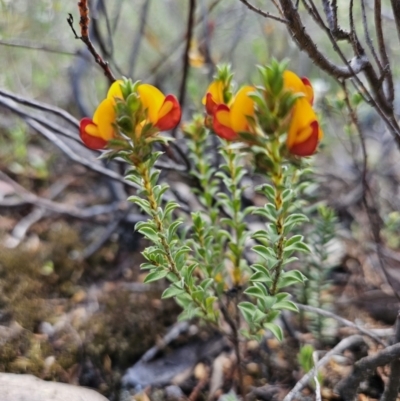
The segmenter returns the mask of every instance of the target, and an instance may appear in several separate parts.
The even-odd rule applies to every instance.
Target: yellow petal
[[[212,97],[213,101],[217,104],[224,104],[224,97],[223,95],[224,85],[223,81],[218,80],[212,82],[207,89],[206,94],[209,93],[213,96]],[[206,96],[203,96],[202,102],[205,106],[206,102]]]
[[[153,86],[148,84],[141,84],[138,88],[138,92],[140,96],[140,99],[144,109],[147,110],[148,115],[148,119],[151,123],[156,124],[158,120],[159,116],[159,112],[164,102],[165,96],[160,90]]]
[[[174,105],[174,103],[166,101],[167,102],[164,102],[159,111],[158,116],[158,120],[162,118],[166,115],[173,109]]]
[[[93,122],[97,125],[100,137],[105,140],[109,140],[113,138],[114,134],[114,129],[112,124],[115,122],[116,117],[116,113],[114,107],[115,101],[108,99],[103,100],[98,107],[95,112],[93,118]]]
[[[291,71],[287,70],[285,70],[283,74],[284,84],[284,88],[293,92],[294,93],[302,93],[307,94],[304,83],[302,81],[296,74]]]
[[[294,145],[303,142],[308,139],[311,135],[313,131],[311,125],[312,121],[317,121],[316,115],[314,111],[306,98],[301,98],[297,100],[293,109],[291,121],[288,133],[287,144],[288,148],[290,148]]]
[[[110,87],[107,94],[107,99],[114,101],[115,98],[119,98],[122,99],[123,97],[121,89],[121,84],[122,86],[123,82],[122,80],[118,80],[114,82]]]
[[[218,122],[222,125],[227,127],[231,127],[231,115],[230,111],[226,110],[220,110],[222,111],[218,111],[215,115]]]
[[[255,91],[254,87],[248,86],[244,86],[238,91],[234,100],[231,107],[231,125],[232,129],[236,132],[240,132],[248,130],[248,122],[246,117],[249,116],[251,117],[254,116],[254,101],[247,95],[250,93]]]

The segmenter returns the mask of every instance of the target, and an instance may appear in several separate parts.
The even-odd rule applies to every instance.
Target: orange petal
[[[302,77],[301,80],[303,82],[306,93],[305,94],[307,99],[311,105],[313,105],[314,97],[314,92],[311,83],[307,77]]]
[[[176,97],[172,95],[166,95],[164,102],[159,111],[158,120],[155,125],[160,131],[164,131],[169,130],[175,128],[179,124],[181,117],[181,109],[178,101]]]
[[[110,87],[107,94],[107,99],[108,99],[115,102],[115,98],[119,98],[122,99],[123,97],[121,89],[121,84],[122,86],[123,82],[122,80],[118,80],[114,82]]]
[[[247,95],[256,90],[250,86],[244,86],[238,91],[234,100],[231,107],[231,127],[235,132],[239,132],[248,131],[248,123],[247,116],[251,117],[254,116],[254,101]]]
[[[80,122],[80,137],[84,144],[89,148],[94,150],[99,149],[103,149],[107,145],[107,141],[95,135],[98,131],[97,127],[90,118],[85,117]]]
[[[289,147],[289,152],[294,155],[303,157],[310,156],[314,153],[317,147],[319,140],[319,133],[320,129],[317,121],[313,121],[311,124],[311,134],[305,141],[295,144],[291,147]]]
[[[219,80],[212,82],[207,89],[206,94],[206,96],[203,97],[202,102],[205,106],[206,105],[206,101],[207,94],[211,94],[212,100],[217,104],[224,104],[224,98],[223,94],[224,88],[224,82]]]
[[[138,88],[138,92],[140,96],[140,99],[144,109],[147,110],[147,116],[149,121],[155,125],[159,118],[159,113],[162,107],[165,100],[165,96],[160,90],[153,86],[148,84],[141,84]]]
[[[237,135],[235,131],[231,127],[231,112],[228,106],[224,104],[219,104],[216,109],[213,118],[213,129],[216,134],[220,137],[227,140],[231,141],[237,139]]]
[[[99,136],[106,141],[111,140],[114,136],[114,129],[113,125],[115,122],[116,116],[115,107],[114,109],[115,102],[107,98],[100,103],[94,114],[93,119],[94,124],[98,126]]]

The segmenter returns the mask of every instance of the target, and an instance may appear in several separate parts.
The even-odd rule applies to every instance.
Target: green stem
[[[274,269],[274,274],[272,286],[270,291],[271,295],[275,295],[279,289],[277,288],[282,269],[283,260],[284,242],[285,239],[284,234],[284,220],[285,216],[282,210],[283,203],[282,192],[283,194],[284,176],[284,172],[283,172],[281,156],[277,151],[274,158],[275,169],[272,175],[272,182],[275,188],[275,198],[274,200],[277,216],[275,223],[276,230],[279,237],[276,246],[276,253],[278,261],[277,265]],[[279,142],[277,144],[279,147]]]
[[[169,245],[166,239],[166,232],[162,220],[160,219],[158,211],[159,207],[156,200],[150,178],[150,172],[146,163],[139,163],[136,167],[143,180],[143,187],[145,190],[152,214],[152,218],[156,225],[157,229],[157,233],[168,263],[169,270],[179,281],[184,283],[184,291],[190,296],[193,301],[202,311],[206,320],[210,320],[215,322],[214,320],[209,318],[207,312],[206,308],[203,304],[193,297],[192,291],[190,287],[183,278],[178,270]]]
[[[241,258],[242,260],[243,247],[240,247],[240,239],[242,232],[240,228],[240,224],[243,223],[239,220],[239,216],[241,201],[241,192],[238,187],[239,183],[237,180],[236,157],[237,153],[232,150],[229,145],[225,148],[228,158],[228,164],[227,164],[231,178],[232,185],[229,189],[232,195],[233,213],[232,219],[234,228],[234,239],[236,243],[236,250],[233,254],[234,258],[233,262],[234,266],[233,271],[233,282],[234,286],[240,286],[242,279],[242,275],[240,266]]]

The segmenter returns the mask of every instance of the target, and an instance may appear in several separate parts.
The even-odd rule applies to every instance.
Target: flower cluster
[[[245,86],[238,90],[235,96],[225,96],[230,89],[230,80],[225,78],[223,73],[223,78],[218,78],[211,83],[203,100],[209,120],[208,124],[219,137],[231,141],[240,140],[243,133],[259,135],[255,118],[257,114],[257,103],[255,99],[257,87]],[[316,150],[317,146],[323,135],[316,115],[312,107],[314,96],[313,89],[310,82],[307,78],[300,78],[293,72],[286,70],[282,73],[283,83],[283,92],[289,92],[296,96],[295,102],[290,112],[286,143],[288,151],[294,156],[311,156]],[[265,98],[265,89],[264,91],[261,95]]]
[[[295,156],[310,156],[315,152],[323,134],[313,107],[314,94],[310,81],[306,78],[300,78],[294,73],[288,70],[281,71],[275,76],[267,78],[262,87],[246,86],[239,89],[236,94],[232,94],[231,85],[232,74],[229,74],[229,68],[222,67],[215,79],[209,86],[203,100],[207,115],[205,124],[219,136],[229,141],[243,141],[249,144],[259,143],[258,138],[286,134],[285,144],[289,153]],[[80,136],[85,145],[92,149],[104,149],[110,140],[121,139],[118,123],[121,119],[118,105],[125,102],[132,105],[132,95],[135,103],[124,115],[135,114],[134,121],[129,123],[129,130],[140,136],[142,128],[149,124],[152,128],[150,135],[176,127],[181,117],[181,108],[175,96],[165,95],[153,85],[137,83],[129,86],[129,90],[124,86],[127,81],[118,80],[112,84],[105,99],[99,104],[92,118],[82,118],[80,125]],[[126,130],[121,130],[126,136]]]
[[[132,93],[123,93],[123,80],[118,80],[111,85],[106,98],[100,103],[95,112],[92,119],[86,117],[81,120],[80,125],[80,136],[84,144],[91,149],[104,149],[109,141],[118,138],[117,121],[119,116],[117,114],[117,103],[128,99]],[[171,95],[165,96],[160,90],[153,86],[148,84],[137,84],[133,92],[134,98],[139,99],[139,107],[134,106],[135,116],[142,115],[136,123],[135,131],[149,123],[158,131],[164,131],[172,129],[180,122],[181,116],[181,108],[175,96]]]

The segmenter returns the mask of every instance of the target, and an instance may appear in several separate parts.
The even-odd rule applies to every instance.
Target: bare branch
[[[114,82],[116,80],[113,74],[110,69],[108,62],[104,61],[95,48],[89,37],[89,20],[90,22],[89,13],[88,0],[81,0],[78,4],[80,15],[80,20],[79,24],[81,28],[81,36],[79,37],[76,32],[73,26],[73,17],[70,13],[67,21],[72,30],[74,34],[76,39],[82,40],[86,45],[88,49],[93,56],[96,62],[103,70],[105,76],[109,79],[110,83]]]
[[[327,364],[330,360],[332,356],[336,355],[341,353],[347,349],[356,345],[360,345],[365,343],[362,336],[357,335],[353,335],[342,340],[333,348],[317,363],[315,367],[302,377],[296,384],[293,388],[285,397],[282,401],[292,401],[296,396],[307,384],[313,377],[316,371]]]
[[[351,327],[357,330],[361,333],[371,338],[378,343],[384,346],[387,346],[386,342],[382,341],[377,335],[369,330],[362,327],[331,312],[318,308],[307,305],[299,304],[295,304],[302,310],[315,313],[326,317],[334,319],[340,323],[345,326]]]
[[[381,401],[396,401],[399,389],[400,369],[400,359],[396,359],[391,362],[390,367],[390,374],[388,383],[382,396]],[[396,320],[395,341],[397,344],[400,343],[400,315],[399,313]]]
[[[400,2],[397,0],[391,0],[391,4],[394,18],[399,39],[400,41]]]
[[[281,7],[287,20],[287,26],[294,40],[298,45],[300,49],[305,51],[314,62],[324,71],[336,78],[349,78],[354,76],[364,70],[369,62],[366,56],[357,56],[349,63],[351,67],[349,65],[343,66],[338,66],[333,62],[327,59],[318,49],[312,38],[308,34],[292,1],[293,0],[280,0]]]
[[[382,60],[383,68],[383,73],[387,83],[388,95],[388,100],[393,107],[394,95],[394,86],[392,73],[389,60],[386,49],[382,26],[381,9],[381,0],[375,0],[375,10],[374,14],[376,31],[378,42],[378,49]],[[364,4],[364,2],[361,3]]]
[[[335,0],[332,1],[328,0],[322,0],[323,6],[324,11],[327,19],[329,28],[336,40],[350,40],[349,33],[340,28],[338,24],[337,13],[337,1]]]
[[[364,30],[365,39],[373,57],[378,66],[381,73],[382,75],[383,71],[383,70],[381,62],[375,50],[375,48],[370,35],[369,30],[366,12],[365,5],[365,1],[361,0],[362,17],[362,21]]]
[[[240,0],[241,2],[251,10],[260,15],[266,18],[272,19],[282,23],[286,23],[287,22],[286,20],[279,17],[271,14],[256,7],[250,3],[246,0]]]
[[[185,102],[186,88],[187,78],[190,65],[189,54],[191,42],[192,40],[195,23],[194,19],[196,7],[196,0],[190,0],[189,4],[189,8],[187,24],[186,37],[186,43],[184,52],[183,57],[183,70],[179,94],[179,102],[182,108]]]
[[[74,127],[79,128],[79,123],[77,119],[63,109],[40,102],[35,100],[29,99],[0,88],[0,95],[13,100],[21,104],[51,113],[60,117],[74,126]]]
[[[117,202],[112,204],[92,206],[84,209],[71,206],[64,205],[45,198],[40,197],[28,191],[19,184],[4,173],[0,171],[0,178],[8,183],[12,185],[17,194],[23,199],[25,203],[30,203],[40,208],[44,208],[55,213],[67,215],[78,219],[87,220],[99,215],[114,212],[126,208],[128,202]]]
[[[354,401],[359,386],[362,380],[366,379],[376,368],[389,364],[399,358],[400,358],[400,343],[388,347],[380,351],[374,355],[365,357],[356,362],[352,374],[341,380],[337,386],[337,390],[341,397],[345,401]]]

